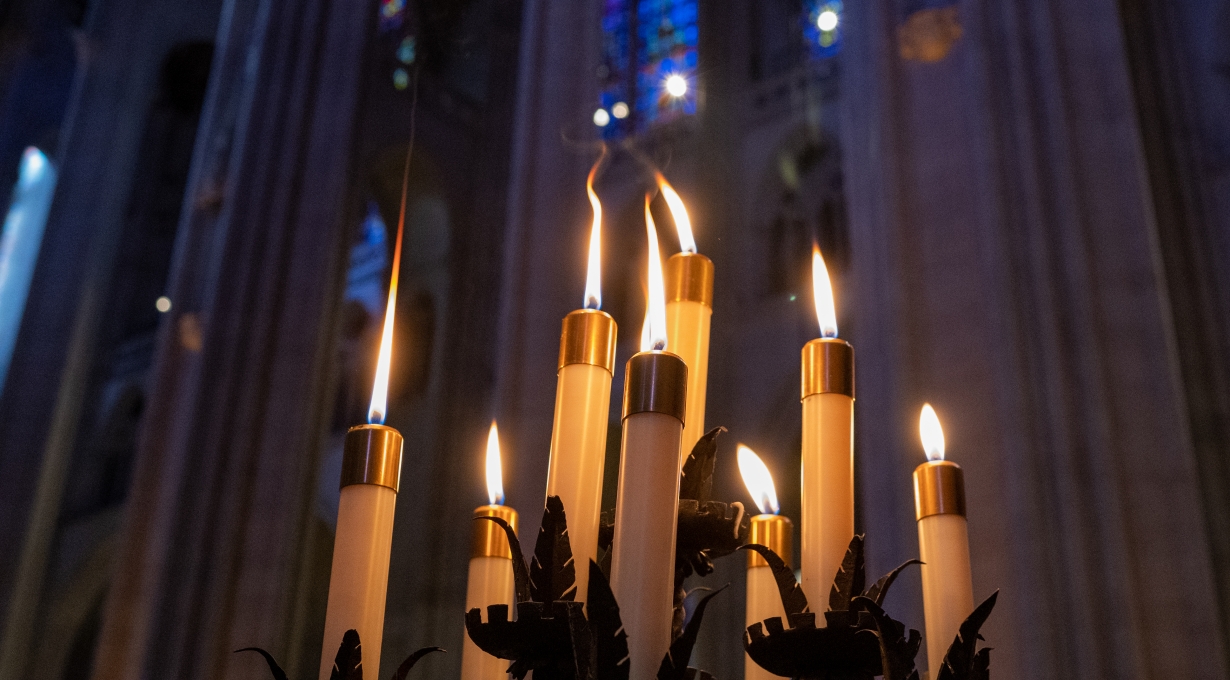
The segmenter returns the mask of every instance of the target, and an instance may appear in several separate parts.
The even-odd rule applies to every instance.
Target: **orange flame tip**
[[[593,187],[596,173],[606,154],[605,145],[600,156],[591,169],[588,175],[586,185],[587,194],[593,211],[593,219],[588,254],[587,274],[584,305],[584,309],[601,309],[601,237],[602,207],[598,197]]]
[[[675,223],[682,253],[697,253],[698,249],[693,235],[690,218],[682,200],[660,171],[654,170],[655,178],[664,198],[667,203]]]
[[[489,432],[486,450],[485,469],[489,501],[491,505],[504,505],[504,493],[502,481],[502,466],[497,424],[493,419]]]
[[[935,410],[929,403],[925,403],[921,409],[919,425],[921,438],[924,450],[929,461],[945,460],[945,440],[943,430]]]
[[[780,508],[771,474],[759,456],[752,450],[740,442],[737,446],[737,458],[739,469],[745,485],[761,514],[767,513],[776,515],[780,512]]]

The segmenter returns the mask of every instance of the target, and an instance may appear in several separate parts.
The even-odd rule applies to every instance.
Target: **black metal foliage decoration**
[[[749,656],[759,665],[774,674],[799,679],[832,680],[867,680],[881,674],[888,680],[910,680],[918,647],[916,641],[921,639],[917,631],[911,631],[908,639],[904,636],[905,626],[884,614],[881,606],[889,588],[901,570],[918,560],[911,560],[886,575],[864,591],[865,580],[864,542],[862,536],[854,536],[830,591],[829,608],[824,614],[826,627],[816,627],[816,613],[810,612],[806,597],[785,562],[765,546],[750,544],[742,548],[760,553],[772,568],[790,628],[778,616],[749,626],[744,637],[744,646]],[[882,645],[887,645],[891,658],[886,663]]]
[[[593,560],[589,564],[588,619],[583,604],[576,601],[575,567],[567,535],[566,515],[559,497],[549,497],[536,545],[533,566],[526,568],[515,532],[507,523],[496,517],[476,518],[496,522],[503,528],[511,549],[517,596],[517,619],[510,621],[508,605],[487,606],[487,622],[483,623],[481,609],[469,609],[465,617],[467,631],[472,641],[484,652],[512,662],[507,671],[519,680],[532,671],[536,680],[629,680],[628,645],[617,603],[605,573]],[[689,626],[690,638],[675,640],[663,663],[666,680],[701,679],[694,670],[685,668],[703,616],[706,599],[698,607]],[[684,668],[677,669],[673,659],[682,659]]]
[[[975,652],[977,641],[982,639],[978,632],[989,616],[997,600],[998,591],[995,591],[973,611],[961,625],[957,635],[947,653],[936,680],[989,680],[990,648],[985,647]]]
[[[330,678],[330,680],[363,680],[362,662],[362,651],[360,637],[356,630],[350,629],[344,633],[342,642],[336,655]],[[404,660],[393,676],[393,680],[405,680],[410,671],[421,658],[432,652],[445,652],[441,647],[424,647],[414,652]],[[264,649],[256,647],[237,649],[234,653],[249,651],[257,652],[265,659],[274,680],[288,680],[288,677],[272,655]]]
[[[662,662],[656,680],[684,680],[689,670],[688,663],[698,636],[705,609],[710,601],[728,586],[724,586],[712,592],[701,599],[681,635],[675,638]]]

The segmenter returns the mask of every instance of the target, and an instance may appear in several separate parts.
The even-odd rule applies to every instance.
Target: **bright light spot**
[[[401,42],[397,50],[397,57],[400,62],[407,65],[412,64],[416,58],[416,44],[414,36],[407,36]]]
[[[606,110],[601,107],[594,112],[593,119],[594,124],[600,127],[604,127],[610,123],[610,116]]]
[[[945,456],[945,443],[943,431],[937,415],[930,403],[925,403],[922,408],[919,421],[920,435],[924,450],[929,461],[943,460]]]
[[[748,490],[761,514],[770,513],[776,515],[780,510],[771,473],[756,453],[740,442],[737,446],[737,457],[739,469],[745,485]]]
[[[819,14],[817,21],[817,26],[819,30],[827,32],[833,30],[837,27],[839,20],[838,14],[832,10],[826,9]]]
[[[611,108],[611,114],[617,119],[624,119],[630,114],[629,106],[624,102],[616,102]]]
[[[813,289],[816,311],[822,337],[829,338],[834,338],[838,336],[838,331],[835,313],[835,306],[832,288],[827,269],[818,247],[813,247]]]
[[[405,90],[409,85],[409,75],[405,68],[398,68],[393,71],[393,77],[394,87],[398,90]]]
[[[648,321],[646,325],[649,329],[648,333],[642,332],[641,351],[662,350],[667,348],[667,334],[664,278],[655,226],[649,207],[649,195],[645,196],[645,213],[648,241],[648,300],[647,309]]]
[[[665,89],[670,96],[677,98],[683,97],[688,92],[688,84],[686,78],[678,74],[672,74],[665,79]]]
[[[167,296],[159,296],[155,302],[155,306],[158,312],[163,313],[169,312],[172,307],[172,301]]]
[[[496,422],[493,420],[489,432],[486,451],[486,480],[490,505],[504,505],[504,492],[502,482],[502,470],[500,448]]]

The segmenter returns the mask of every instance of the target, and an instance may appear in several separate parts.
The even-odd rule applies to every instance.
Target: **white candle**
[[[587,188],[594,211],[584,309],[572,312],[563,319],[557,379],[557,386],[546,495],[559,496],[564,506],[569,530],[569,539],[576,567],[576,601],[586,602],[590,560],[596,560],[612,379],[618,328],[611,316],[601,311],[600,261],[601,206],[592,186],[596,164],[589,176]]]
[[[667,332],[673,353],[683,359],[688,369],[687,406],[681,450],[680,465],[684,462],[695,444],[705,432],[705,413],[713,290],[714,268],[711,260],[698,252],[691,227],[690,219],[681,198],[660,172],[655,172],[657,183],[670,210],[678,233],[681,251],[668,259],[665,266],[666,310]]]
[[[472,546],[466,593],[466,611],[476,608],[481,609],[483,620],[487,618],[487,606],[497,604],[514,605],[514,582],[511,551],[503,528],[491,521],[473,521]],[[497,427],[493,421],[488,437],[486,470],[489,504],[475,509],[474,518],[489,516],[502,518],[516,531],[519,517],[514,509],[503,506],[504,501]],[[508,680],[507,669],[510,662],[485,653],[474,644],[467,634],[463,632],[462,667],[461,680]]]
[[[630,678],[654,678],[670,644],[674,589],[674,567],[679,488],[679,452],[686,405],[687,367],[678,356],[661,350],[666,347],[665,314],[661,268],[655,233],[650,222],[649,346],[629,359],[626,366],[623,411],[623,441],[613,543],[611,584],[628,638]]]
[[[826,603],[829,591],[854,533],[853,413],[854,391],[853,347],[838,337],[831,285],[819,250],[813,252],[813,282],[817,312],[823,337],[809,342],[802,350],[802,372],[801,551],[802,588],[810,603]],[[817,617],[818,626],[823,624],[823,617]]]
[[[787,564],[791,563],[793,525],[789,519],[777,514],[780,509],[771,475],[760,459],[749,447],[739,444],[737,448],[738,463],[745,485],[761,513],[750,520],[748,542],[766,546],[780,557]],[[754,551],[748,551],[746,590],[745,627],[778,616],[785,626],[789,624],[772,570],[764,558]],[[779,677],[760,667],[745,653],[744,680],[773,680]]]
[[[403,438],[395,429],[381,425],[362,425],[350,429],[346,435],[341,480],[341,490],[330,581],[320,672],[320,680],[329,680],[339,645],[346,631],[353,628],[358,632],[368,667],[378,667],[381,649],[395,507],[400,471]]]
[[[944,460],[944,437],[938,418],[930,405],[925,403],[920,418],[920,432],[928,460],[914,471],[915,496],[918,525],[928,661],[932,679],[938,677],[944,656],[954,640],[961,624],[974,608],[963,477],[962,469],[954,463]]]

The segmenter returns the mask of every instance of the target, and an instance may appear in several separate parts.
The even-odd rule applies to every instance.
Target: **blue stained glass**
[[[599,71],[601,90],[599,110],[595,112],[594,123],[602,128],[602,135],[610,140],[643,129],[657,122],[672,120],[696,110],[695,76],[698,60],[697,0],[605,0],[603,15],[604,46],[603,63]]]
[[[841,0],[804,0],[803,33],[810,55],[816,59],[825,59],[835,55],[840,51],[843,16],[843,5]]]

